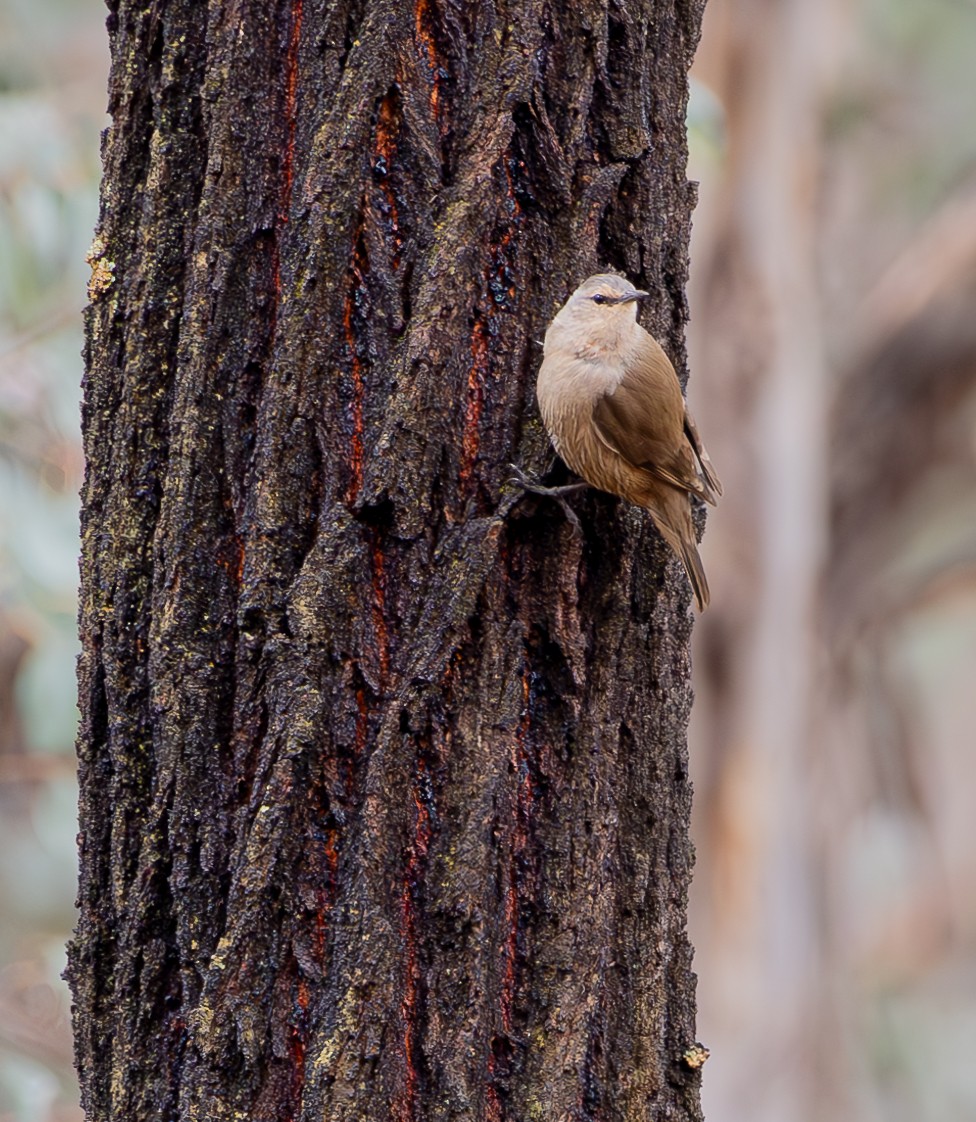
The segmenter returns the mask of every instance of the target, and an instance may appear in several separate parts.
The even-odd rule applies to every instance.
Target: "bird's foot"
[[[582,528],[577,516],[566,501],[566,495],[574,493],[587,487],[587,483],[581,482],[553,487],[545,486],[528,476],[516,465],[510,464],[514,480],[527,492],[544,497],[552,498],[557,501],[566,517],[577,533],[582,536]]]
[[[581,481],[576,483],[552,487],[545,486],[526,474],[517,465],[511,464],[509,466],[513,473],[513,479],[521,485],[526,491],[546,497],[558,499],[568,494],[574,493],[589,486],[586,482]]]

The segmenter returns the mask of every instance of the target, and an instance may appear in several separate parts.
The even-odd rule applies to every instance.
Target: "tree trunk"
[[[509,481],[511,461],[540,472],[550,456],[532,396],[544,327],[571,287],[597,268],[617,267],[655,294],[650,324],[682,370],[687,236],[693,193],[685,179],[685,75],[697,37],[701,0],[417,2],[415,9],[367,0],[121,3],[111,4],[112,71],[101,220],[92,255],[84,425],[88,464],[83,521],[80,921],[69,959],[84,1102],[90,1119],[694,1119],[700,1117],[686,898],[692,860],[685,732],[690,703],[688,585],[643,513],[592,491],[578,501],[582,539],[553,502],[522,496]]]

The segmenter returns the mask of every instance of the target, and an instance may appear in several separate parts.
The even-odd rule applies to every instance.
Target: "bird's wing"
[[[712,504],[723,492],[722,485],[702,441],[692,414],[686,405],[684,420],[685,433],[699,463],[702,475],[708,489],[711,493],[711,497],[705,496]]]
[[[630,362],[620,383],[612,393],[599,397],[594,405],[593,420],[596,432],[605,445],[633,465],[647,471],[668,484],[714,502],[713,488],[695,449],[687,434],[687,418],[684,401],[674,370],[662,349],[648,336],[648,343],[653,344],[642,349],[637,360]]]

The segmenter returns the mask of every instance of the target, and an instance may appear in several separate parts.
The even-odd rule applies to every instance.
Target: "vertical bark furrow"
[[[155,771],[150,686],[152,546],[167,466],[169,417],[186,258],[186,238],[181,219],[194,217],[203,174],[198,98],[207,55],[202,35],[183,36],[189,20],[200,21],[187,5],[170,4],[166,14],[122,5],[110,18],[112,46],[111,101],[115,120],[103,143],[106,178],[93,254],[92,306],[87,320],[85,434],[88,463],[103,465],[87,474],[84,496],[82,618],[86,620],[79,674],[83,709],[80,820],[83,860],[78,903],[90,937],[76,944],[71,973],[78,999],[112,1018],[116,1031],[79,1033],[79,1059],[95,1072],[84,1091],[85,1106],[94,1115],[106,1115],[129,1099],[122,1073],[134,1065],[124,1039],[138,1035],[155,1011],[171,1049],[163,1064],[176,1065],[180,993],[173,955],[166,858],[161,846],[142,859],[143,840],[153,832],[150,809]],[[163,1066],[148,1056],[136,1065],[141,1074]],[[145,1101],[145,1084],[131,1091],[132,1101]],[[158,904],[159,923],[149,922]]]

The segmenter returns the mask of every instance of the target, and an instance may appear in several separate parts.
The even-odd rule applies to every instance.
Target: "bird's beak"
[[[649,293],[642,290],[636,290],[634,293],[621,297],[619,302],[622,303],[635,302],[649,297]]]

